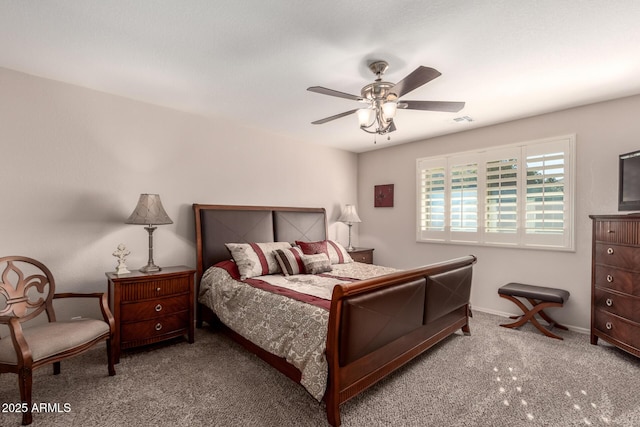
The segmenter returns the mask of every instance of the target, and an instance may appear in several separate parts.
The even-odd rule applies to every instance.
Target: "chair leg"
[[[31,413],[32,405],[32,371],[30,367],[22,367],[18,373],[20,394],[22,402],[27,404],[27,410],[23,412],[22,421],[22,425],[28,425],[32,423],[32,411]]]
[[[112,345],[111,344],[111,339],[108,339],[106,342],[108,361],[108,368],[109,376],[113,376],[116,374],[115,369],[115,358],[114,349]]]
[[[538,313],[542,312],[543,309],[551,307],[562,307],[563,303],[547,302],[538,302],[534,301],[532,309],[528,309],[526,305],[516,298],[510,295],[499,294],[499,296],[509,300],[513,302],[525,313],[515,322],[507,324],[501,324],[500,326],[508,328],[517,328],[523,325],[529,321],[541,332],[545,335],[552,338],[563,340],[563,338],[551,332],[546,328],[542,326],[534,316]],[[546,320],[551,318],[545,313],[544,316],[540,315]],[[553,320],[551,320],[554,324]]]
[[[59,362],[54,362],[53,365],[53,374],[55,375],[59,375],[61,371],[61,363]]]
[[[553,327],[556,327],[562,330],[567,330],[569,329],[565,326],[560,324],[549,316],[548,314],[543,311],[545,310],[540,310],[539,313],[540,316]],[[536,305],[537,303],[535,300],[528,298],[528,300],[532,305]]]

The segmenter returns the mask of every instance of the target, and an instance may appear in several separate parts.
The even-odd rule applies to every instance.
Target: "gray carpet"
[[[499,328],[505,318],[477,312],[471,322],[472,336],[456,334],[372,388],[341,406],[343,426],[600,426],[640,426],[640,360],[608,345],[591,346],[587,335],[561,331],[564,341],[547,338],[528,325],[519,330]],[[327,424],[323,405],[318,403],[302,388],[221,334],[205,329],[196,331],[196,343],[179,342],[151,350],[123,354],[115,377],[107,377],[106,355],[101,347],[62,364],[62,374],[55,378],[48,367],[37,371],[34,380],[34,402],[70,404],[69,413],[34,413],[34,426],[322,426]],[[0,377],[0,403],[15,402],[19,399],[16,375],[3,373]],[[20,415],[0,413],[0,426],[20,425]]]

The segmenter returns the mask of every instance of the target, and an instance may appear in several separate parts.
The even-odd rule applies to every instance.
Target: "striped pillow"
[[[304,254],[308,255],[322,253],[326,254],[332,264],[341,264],[354,262],[345,248],[338,242],[331,240],[325,240],[323,241],[311,242],[295,241],[296,245],[300,246]]]
[[[339,243],[332,240],[327,240],[327,247],[331,264],[335,264],[352,263],[353,260],[346,249]]]
[[[291,244],[287,242],[271,242],[267,243],[229,243],[225,244],[237,266],[240,274],[240,279],[244,280],[248,278],[271,274],[280,273],[281,269],[273,254],[273,250],[290,248]]]
[[[292,248],[278,249],[273,252],[276,260],[285,276],[300,274],[305,274],[306,272],[302,258],[303,254],[301,249],[297,247],[290,247]]]
[[[318,274],[326,272],[332,271],[331,263],[329,259],[325,253],[318,253],[320,254],[306,255],[302,255],[302,260],[307,274]]]

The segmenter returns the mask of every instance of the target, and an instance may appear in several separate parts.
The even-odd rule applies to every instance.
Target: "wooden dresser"
[[[640,215],[592,215],[593,225],[592,291],[591,336],[591,343],[596,345],[600,338],[640,358]]]
[[[186,334],[190,343],[194,342],[194,270],[184,265],[174,267],[163,267],[161,271],[152,273],[144,273],[137,271],[122,275],[107,272],[109,290],[109,305],[116,323],[114,342],[117,363],[119,361],[121,349],[131,348],[154,343]]]

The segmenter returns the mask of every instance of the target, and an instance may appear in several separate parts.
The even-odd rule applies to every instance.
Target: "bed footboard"
[[[333,291],[328,329],[326,352],[329,369],[329,377],[325,399],[329,423],[334,426],[340,425],[339,405],[369,387],[459,329],[468,335],[469,303],[472,273],[472,265],[477,261],[473,255],[444,262],[354,283],[337,285]]]

